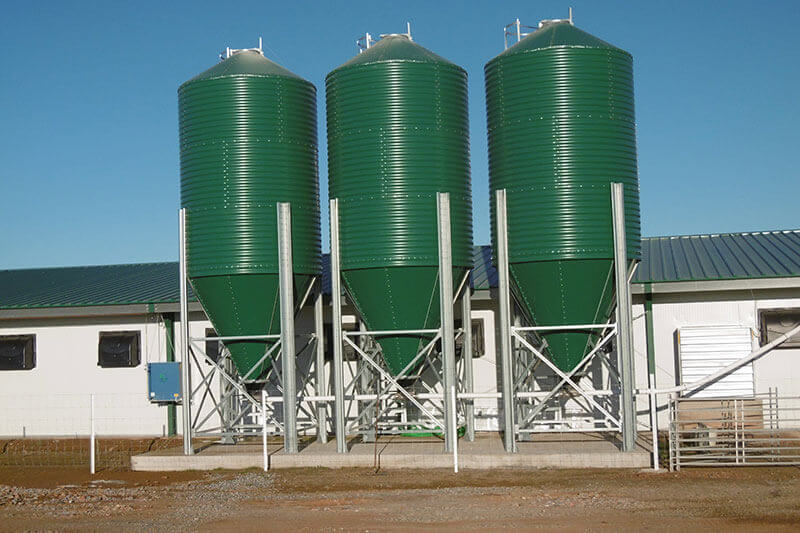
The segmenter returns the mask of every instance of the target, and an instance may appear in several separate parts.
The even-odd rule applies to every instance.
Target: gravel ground
[[[91,478],[83,469],[0,469],[0,530],[157,530],[161,531],[210,530],[374,531],[511,529],[532,530],[677,530],[715,528],[754,531],[797,530],[800,525],[800,471],[793,468],[754,469],[686,470],[678,474],[609,470],[466,471],[459,474],[438,470],[373,471],[364,469],[305,469],[277,471],[158,473],[107,471]]]

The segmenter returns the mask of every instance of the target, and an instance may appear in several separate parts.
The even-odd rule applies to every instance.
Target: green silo
[[[265,58],[259,50],[237,51],[213,67],[184,83],[178,90],[180,131],[181,201],[186,211],[187,257],[190,283],[219,336],[231,336],[275,334],[280,332],[276,203],[291,202],[295,302],[305,292],[310,281],[321,270],[316,115],[316,90],[312,84]],[[225,343],[240,374],[245,374],[264,354],[273,341],[235,341]],[[249,381],[263,377],[268,360],[248,376]]]
[[[629,260],[640,256],[640,227],[632,59],[631,55],[577,28],[567,21],[547,23],[488,62],[485,66],[492,221],[495,226],[494,191],[507,189],[508,239],[511,286],[533,323],[540,326],[604,323],[611,314],[614,296],[613,247],[610,182],[623,182],[625,190],[626,226]],[[596,330],[545,334],[549,352],[557,366],[566,371],[574,367],[597,340]]]
[[[346,290],[370,330],[430,329],[440,326],[436,192],[450,193],[454,287],[458,285],[472,264],[472,235],[466,71],[413,42],[408,35],[389,35],[327,75],[326,87],[330,197],[339,199],[342,276]],[[428,335],[378,337],[386,364],[397,375],[413,358]]]

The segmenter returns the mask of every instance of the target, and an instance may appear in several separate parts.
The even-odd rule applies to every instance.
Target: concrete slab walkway
[[[620,452],[617,441],[607,435],[593,434],[538,434],[532,442],[519,442],[517,453],[505,453],[499,434],[479,435],[473,443],[461,438],[458,451],[459,469],[519,468],[645,468],[650,466],[650,452],[641,442],[633,452]],[[453,468],[453,455],[445,452],[443,442],[435,438],[387,437],[380,438],[378,443],[364,443],[354,440],[349,443],[349,453],[337,454],[334,440],[324,444],[312,442],[295,454],[286,454],[278,440],[268,444],[269,468],[325,467],[330,468],[357,467],[375,467],[376,463],[382,468]],[[132,469],[139,471],[159,471],[263,468],[262,448],[260,443],[228,445],[214,443],[200,446],[193,456],[184,456],[180,448],[156,451],[131,457]]]

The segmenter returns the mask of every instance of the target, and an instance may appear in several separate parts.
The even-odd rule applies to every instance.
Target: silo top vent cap
[[[262,37],[259,37],[259,44],[257,48],[234,49],[235,48],[228,47],[219,54],[220,60],[225,60],[238,53],[247,52],[256,52],[263,56],[263,42]]]
[[[521,24],[519,17],[513,22],[504,26],[503,30],[504,34],[504,45],[505,49],[509,49],[509,37],[519,42],[536,30],[552,24],[567,23],[574,26],[573,17],[573,11],[571,6],[569,9],[569,17],[565,19],[545,19],[540,21],[537,28]]]
[[[359,37],[356,42],[359,53],[361,53],[368,49],[378,41],[367,31],[364,35]],[[408,38],[407,39],[413,42],[410,26],[410,22],[406,22],[407,29],[407,33],[394,33],[380,34],[379,39],[394,37]]]

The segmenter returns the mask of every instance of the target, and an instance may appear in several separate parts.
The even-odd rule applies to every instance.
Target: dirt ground
[[[0,530],[160,530],[316,531],[501,530],[676,530],[720,528],[753,531],[784,531],[800,529],[800,470],[795,468],[685,469],[679,473],[655,473],[624,470],[514,470],[470,471],[420,470],[300,469],[269,472],[239,471],[156,473],[106,470],[92,477],[85,468],[1,467],[0,472]]]

